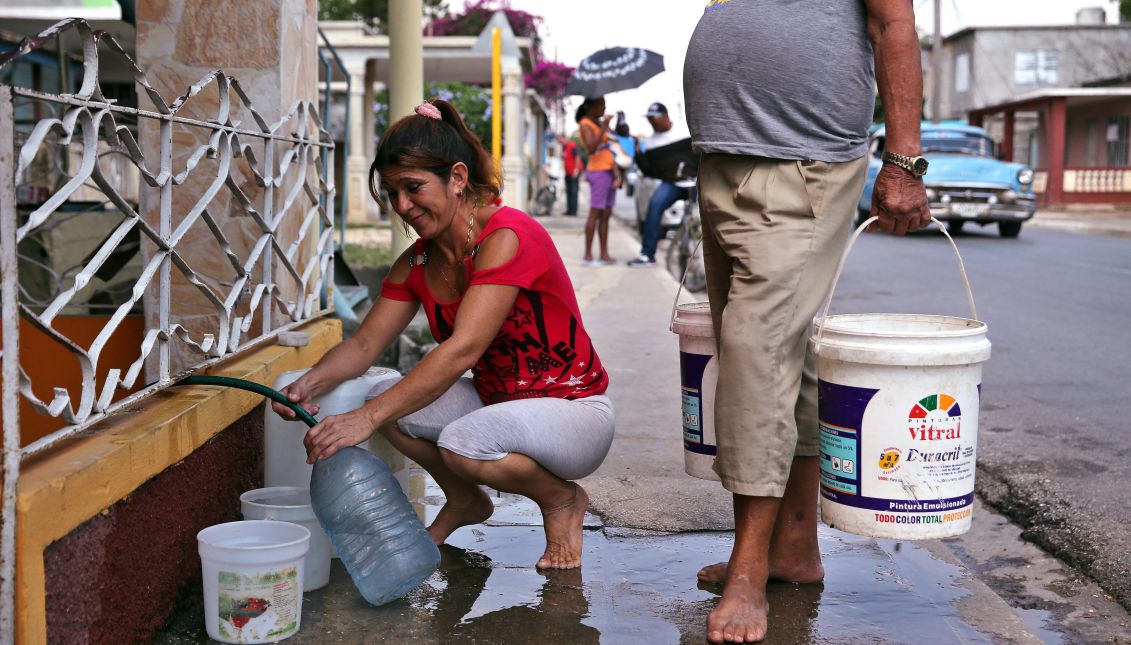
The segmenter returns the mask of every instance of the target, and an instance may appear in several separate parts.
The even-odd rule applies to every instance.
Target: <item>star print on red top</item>
[[[467,259],[468,285],[497,284],[517,286],[521,289],[513,307],[494,340],[472,370],[475,384],[482,400],[488,404],[527,398],[551,397],[573,399],[603,394],[608,387],[608,377],[583,326],[572,283],[550,236],[540,224],[523,212],[503,206],[490,219],[476,242],[476,248],[491,233],[502,228],[510,229],[518,238],[519,247],[514,257],[499,267],[476,270],[472,258]],[[424,307],[433,336],[439,343],[451,337],[453,324],[462,298],[451,302],[438,302],[428,288],[421,265],[415,263],[404,283],[383,282],[381,296],[399,301],[420,301]],[[414,251],[421,256],[428,246],[428,240],[417,240]]]

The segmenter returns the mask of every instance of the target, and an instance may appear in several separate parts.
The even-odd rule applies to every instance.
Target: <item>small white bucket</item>
[[[203,529],[197,536],[202,567],[206,632],[214,640],[229,643],[270,643],[288,638],[299,631],[302,606],[303,559],[309,545],[310,533],[304,526],[287,522],[254,520],[220,524]]]
[[[310,531],[309,547],[304,559],[304,574],[302,591],[306,592],[321,588],[328,584],[333,548],[328,536],[320,525],[312,509],[309,488],[282,486],[257,489],[245,492],[240,496],[242,516],[246,520],[267,520],[284,521],[302,525]]]
[[[914,314],[827,315],[839,275],[852,245],[873,217],[859,227],[847,248],[810,342],[818,362],[821,504],[823,522],[837,529],[867,536],[904,539],[935,539],[968,532],[972,518],[982,363],[991,356],[986,324],[979,321],[961,257],[951,241],[967,291],[971,318]]]
[[[713,421],[715,392],[718,374],[718,365],[712,319],[708,302],[697,302],[675,306],[670,329],[679,335],[679,340],[685,473],[698,478],[718,481],[719,477],[712,467],[717,453]]]

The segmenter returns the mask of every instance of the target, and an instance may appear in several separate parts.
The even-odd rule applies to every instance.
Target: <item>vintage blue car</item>
[[[1002,237],[1015,238],[1020,232],[1023,222],[1033,217],[1036,209],[1036,200],[1032,188],[1034,173],[1027,165],[1001,161],[996,158],[994,142],[984,129],[957,122],[925,123],[921,125],[922,155],[928,159],[930,166],[924,179],[932,216],[946,223],[952,232],[960,231],[967,222],[983,225],[996,222]],[[881,126],[870,135],[870,154],[867,181],[859,206],[861,216],[866,217],[871,208],[874,182],[882,164],[880,158],[884,150],[885,130]]]

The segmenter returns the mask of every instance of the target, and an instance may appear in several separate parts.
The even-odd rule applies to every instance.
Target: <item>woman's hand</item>
[[[292,402],[300,405],[312,415],[317,415],[321,407],[313,402],[315,394],[312,389],[301,378],[279,391]],[[280,403],[272,402],[272,408],[277,415],[288,420],[297,420],[297,415],[294,410]]]
[[[378,425],[365,406],[353,411],[338,415],[329,416],[307,432],[304,441],[308,457],[306,463],[311,464],[320,459],[327,459],[342,448],[358,444],[370,437]]]

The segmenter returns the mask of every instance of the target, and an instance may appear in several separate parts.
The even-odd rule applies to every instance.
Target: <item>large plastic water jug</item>
[[[316,462],[310,484],[311,500],[314,512],[362,596],[373,605],[380,606],[403,596],[431,575],[440,564],[440,553],[392,473],[383,461],[368,451],[355,446],[341,449],[330,458]]]
[[[289,486],[307,488],[310,483],[312,466],[306,463],[307,456],[303,444],[303,438],[308,428],[300,420],[288,421],[271,411],[269,401],[265,424],[265,487]],[[365,397],[375,385],[385,380],[400,377],[396,370],[374,367],[359,377],[346,381],[333,390],[314,400],[320,407],[318,419],[355,410],[365,404]],[[274,381],[273,389],[280,390],[289,385],[306,373],[308,369],[285,372]],[[384,438],[376,433],[368,442],[386,442]],[[382,454],[388,454],[389,450],[377,450]]]

